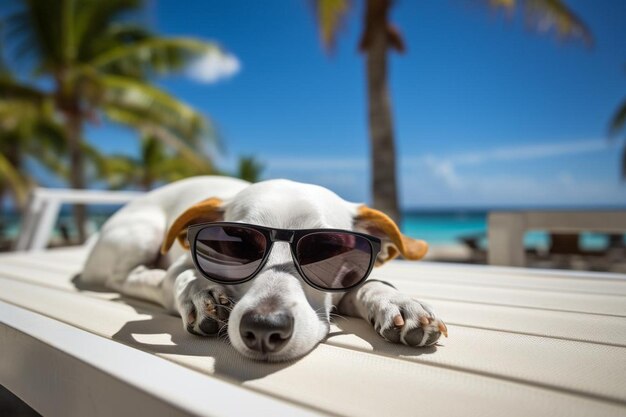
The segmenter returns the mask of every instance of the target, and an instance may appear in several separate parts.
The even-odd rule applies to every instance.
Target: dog
[[[103,285],[112,290],[161,305],[170,313],[181,317],[184,328],[196,336],[214,336],[226,332],[233,347],[247,358],[268,361],[285,361],[304,356],[328,335],[333,308],[340,314],[368,320],[379,335],[390,342],[418,347],[434,345],[443,333],[447,337],[446,327],[429,306],[402,293],[384,281],[370,280],[346,292],[321,291],[306,283],[296,267],[288,242],[276,242],[259,272],[250,280],[234,285],[222,285],[205,278],[194,265],[186,235],[187,229],[194,224],[225,221],[285,229],[339,229],[364,233],[380,238],[380,251],[374,262],[379,266],[401,254],[406,259],[421,259],[429,249],[425,242],[403,236],[388,216],[362,204],[347,202],[326,188],[287,180],[270,180],[252,184],[238,179],[218,176],[203,176],[185,179],[164,186],[139,197],[120,209],[103,226],[89,254],[80,278],[85,284]]]

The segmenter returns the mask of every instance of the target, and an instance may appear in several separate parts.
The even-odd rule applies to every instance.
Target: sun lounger
[[[518,211],[514,212],[490,212],[488,218],[488,239],[489,243],[488,260],[490,265],[526,266],[525,253],[523,238],[525,233],[532,230],[542,230],[552,232],[552,246],[549,251],[556,254],[567,253],[591,254],[580,252],[577,248],[577,238],[572,239],[572,232],[576,233],[586,231],[625,234],[626,230],[626,211]],[[616,247],[615,237],[613,237],[610,247]]]
[[[432,304],[447,323],[450,336],[434,348],[417,349],[386,343],[362,320],[337,318],[328,339],[307,356],[291,363],[267,364],[242,358],[225,340],[197,337],[184,332],[179,318],[164,314],[159,307],[112,293],[77,289],[73,281],[87,255],[84,247],[4,254],[0,258],[0,382],[41,414],[53,416],[123,415],[301,415],[328,414],[378,416],[555,416],[626,416],[626,275],[551,271],[513,268],[394,262],[374,272],[374,278],[387,279],[403,290]]]

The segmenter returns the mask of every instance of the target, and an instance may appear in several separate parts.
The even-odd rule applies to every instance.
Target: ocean
[[[404,213],[401,229],[407,236],[423,239],[433,246],[442,245],[452,245],[462,243],[463,238],[475,238],[483,249],[487,247],[487,222],[488,210],[439,210],[437,211],[410,211]],[[608,237],[604,234],[586,232],[581,234],[580,245],[582,249],[600,249],[608,246]],[[524,239],[524,243],[527,248],[545,249],[549,247],[550,241],[548,233],[539,230],[526,232]]]
[[[463,238],[476,238],[482,247],[486,247],[487,218],[488,210],[471,210],[444,209],[440,210],[414,210],[403,213],[403,220],[400,229],[408,236],[425,240],[432,246],[461,244]],[[89,230],[94,231],[98,229],[116,208],[109,206],[94,206],[89,208]],[[19,216],[15,213],[4,214],[1,219],[0,236],[6,239],[14,239],[19,231]],[[525,236],[524,242],[527,247],[546,249],[550,243],[547,233],[540,231],[530,231]],[[582,233],[581,246],[586,249],[598,249],[606,246],[608,242],[606,235],[591,233]],[[61,236],[60,229],[61,225],[65,226],[71,235],[75,231],[69,208],[63,207],[53,233],[53,238]]]

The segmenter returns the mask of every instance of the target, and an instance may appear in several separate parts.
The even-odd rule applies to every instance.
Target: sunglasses
[[[187,236],[195,266],[204,277],[217,283],[229,285],[244,283],[255,277],[263,267],[275,242],[285,242],[289,243],[293,259],[299,273],[310,286],[323,291],[345,291],[359,286],[370,274],[381,247],[380,239],[366,234],[343,230],[331,229],[278,229],[255,225],[225,222],[215,222],[193,225],[188,228]]]

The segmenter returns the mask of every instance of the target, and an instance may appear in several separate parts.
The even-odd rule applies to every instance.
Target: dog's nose
[[[288,311],[282,310],[271,312],[267,314],[260,314],[258,311],[252,310],[243,314],[240,324],[240,334],[245,345],[252,350],[264,353],[271,353],[279,351],[285,345],[292,335],[293,331],[294,321],[293,317]]]

